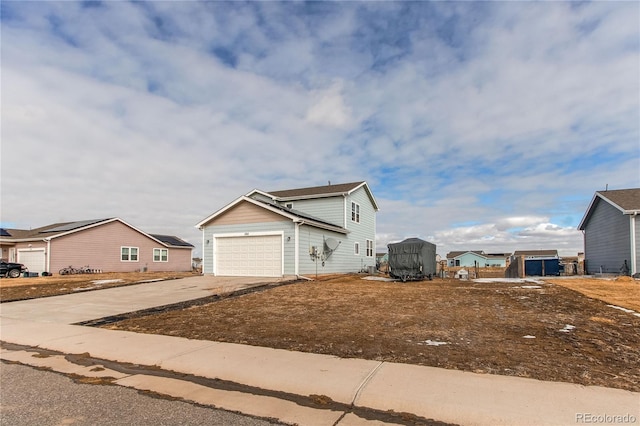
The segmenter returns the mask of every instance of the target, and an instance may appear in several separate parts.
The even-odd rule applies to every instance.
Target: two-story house
[[[375,265],[375,239],[377,203],[366,182],[347,183],[267,192],[256,189],[240,197],[195,225],[202,231],[203,273],[224,276],[297,276],[318,273],[344,273],[361,271]]]

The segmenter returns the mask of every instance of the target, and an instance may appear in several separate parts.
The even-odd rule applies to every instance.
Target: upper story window
[[[153,248],[153,261],[156,262],[168,262],[168,249]]]
[[[360,205],[354,202],[351,202],[351,219],[353,222],[360,223]]]
[[[136,262],[138,261],[138,254],[139,248],[137,247],[121,247],[121,261],[125,261]]]

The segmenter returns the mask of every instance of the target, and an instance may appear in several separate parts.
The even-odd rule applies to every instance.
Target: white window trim
[[[366,242],[366,256],[369,257],[374,257],[373,240],[367,239]]]
[[[359,242],[355,242],[354,245],[354,255],[360,255],[360,246]]]
[[[135,263],[139,262],[140,256],[140,252],[139,247],[129,246],[121,246],[120,251],[120,261],[123,262],[131,262]],[[136,249],[137,253],[136,252],[137,259],[135,260],[131,260],[131,249]],[[127,260],[125,260],[121,257],[123,257],[122,249],[125,249],[124,248],[128,249]]]
[[[153,251],[153,262],[163,263],[167,263],[169,260],[168,261],[169,254],[169,250],[166,248],[154,248]],[[162,255],[163,251],[166,252],[166,260],[162,260]],[[156,260],[156,251],[159,251],[158,260]]]
[[[355,223],[360,223],[360,205],[352,200],[351,205],[351,221]]]

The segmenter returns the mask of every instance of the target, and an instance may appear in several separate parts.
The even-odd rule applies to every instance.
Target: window
[[[168,249],[153,248],[153,261],[156,262],[168,262]]]
[[[285,206],[286,208],[291,209],[293,208],[293,204],[291,203],[286,203]]]
[[[354,253],[355,255],[359,255],[360,253],[360,246],[358,242],[355,242],[354,245]]]
[[[373,257],[373,241],[371,240],[366,240],[366,256],[369,257]]]
[[[352,202],[351,205],[351,219],[353,222],[360,223],[360,207],[358,203]]]
[[[136,247],[121,247],[121,261],[125,261],[136,262],[138,261],[138,250],[140,250]]]

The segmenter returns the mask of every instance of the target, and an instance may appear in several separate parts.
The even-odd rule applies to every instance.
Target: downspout
[[[46,263],[46,272],[50,274],[51,274],[50,258],[51,246],[50,242],[51,242],[50,238],[45,239],[45,240],[47,243]]]
[[[299,275],[299,228],[301,223],[297,221],[294,224],[294,274],[297,278]]]
[[[201,275],[204,275],[205,273],[205,228],[203,227],[199,228],[202,230],[202,240],[201,244],[202,252],[201,254],[202,258],[202,263],[201,268],[202,266]]]
[[[343,226],[346,230],[347,229],[348,217],[347,194],[343,194],[344,206],[344,216],[343,221],[344,219]]]
[[[630,236],[631,234],[630,242],[631,254],[630,252],[631,264],[631,276],[633,276],[637,273],[637,269],[636,234],[635,230],[636,226],[636,217],[639,212],[634,212],[634,214],[630,216]]]

